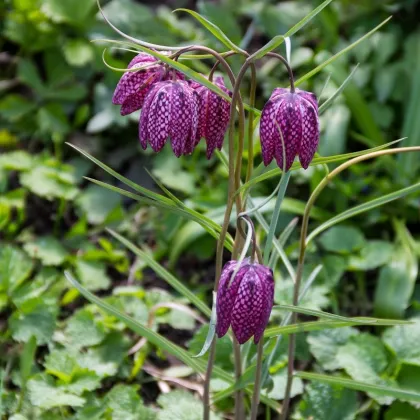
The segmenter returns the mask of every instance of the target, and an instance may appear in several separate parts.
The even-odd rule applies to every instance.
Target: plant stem
[[[391,154],[406,153],[416,151],[420,151],[420,145],[413,147],[409,147],[383,150],[374,152],[353,158],[334,169],[331,173],[327,174],[317,186],[311,195],[305,207],[302,224],[300,239],[300,248],[293,297],[293,305],[297,306],[298,302],[300,284],[302,278],[306,247],[306,238],[307,236],[310,212],[317,198],[323,190],[336,175],[354,164],[370,159]],[[290,401],[290,396],[293,379],[293,371],[295,351],[295,347],[296,337],[294,333],[289,336],[288,357],[288,376],[282,410],[281,420],[286,420]],[[292,315],[291,324],[297,324],[298,315],[295,311]]]
[[[256,367],[255,380],[252,399],[251,420],[256,420],[257,416],[260,396],[261,377],[262,369],[262,360],[264,349],[264,338],[262,337],[258,343]]]
[[[234,359],[235,363],[235,378],[238,383],[242,375],[242,364],[240,346],[235,336],[233,336]],[[242,389],[235,392],[235,420],[245,420],[244,399],[244,393]]]

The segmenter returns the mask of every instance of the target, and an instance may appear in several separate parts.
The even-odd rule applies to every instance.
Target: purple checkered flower
[[[293,93],[287,89],[283,88],[275,88],[269,100],[265,105],[262,114],[260,124],[260,133],[263,161],[266,166],[275,158],[279,167],[283,170],[283,147],[280,135],[280,129],[282,134],[285,147],[285,155],[286,159],[285,166],[286,171],[289,170],[297,154],[302,167],[306,169],[313,158],[319,142],[319,128],[318,105],[316,96],[312,93],[297,89]]]
[[[185,79],[182,74],[173,70],[168,71],[163,64],[158,62],[157,58],[145,53],[139,53],[129,64],[127,69],[144,68],[138,71],[129,71],[123,74],[115,90],[112,101],[115,105],[121,105],[121,115],[127,115],[142,108],[146,96],[154,84],[162,80],[166,80],[174,78],[179,79]]]
[[[224,137],[230,118],[230,103],[219,95],[204,86],[195,83],[191,86],[195,87],[200,99],[199,110],[199,118],[196,142],[198,143],[203,136],[205,138],[207,146],[207,158],[210,159],[213,153],[216,148],[220,150],[222,148]],[[230,96],[233,94],[226,87],[222,77],[216,77],[213,83]]]
[[[196,137],[198,122],[198,105],[199,101],[197,92],[185,81],[179,80],[175,81],[169,80],[155,83],[145,99],[140,119],[139,128],[139,137],[142,148],[146,149],[148,141],[155,152],[159,152],[165,144],[169,136],[174,154],[178,157],[184,154],[191,154],[196,144]]]
[[[269,320],[273,304],[274,292],[274,282],[272,270],[258,263],[252,263],[247,259],[241,263],[236,275],[232,280],[232,276],[237,267],[238,261],[230,261],[224,267],[221,276],[217,293],[216,309],[217,315],[216,332],[219,338],[224,336],[227,332],[230,325],[240,345],[244,343],[254,336],[254,343],[257,344],[262,336]]]

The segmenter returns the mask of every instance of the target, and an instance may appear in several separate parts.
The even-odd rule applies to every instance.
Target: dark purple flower
[[[173,151],[177,157],[183,154],[190,154],[194,150],[198,123],[198,96],[194,89],[191,88],[187,82],[180,80],[175,81],[170,80],[155,83],[145,99],[140,119],[139,128],[139,137],[142,148],[146,149],[148,141],[155,152],[159,152],[165,144],[168,137],[170,138]]]
[[[203,136],[205,138],[207,146],[207,158],[210,159],[213,153],[216,148],[220,150],[222,147],[225,133],[229,122],[230,112],[230,103],[226,100],[206,87],[193,82],[192,86],[196,89],[200,99],[199,110],[199,118],[196,142],[198,143]],[[214,83],[217,86],[226,93],[231,96],[232,94],[226,87],[222,77],[216,77]]]
[[[285,146],[286,165],[286,171],[289,170],[297,154],[302,167],[306,169],[313,158],[319,142],[319,123],[317,97],[312,93],[303,91],[298,89],[292,94],[288,89],[280,88],[275,88],[269,100],[264,107],[261,117],[260,126],[260,137],[262,150],[263,160],[266,166],[275,158],[279,167],[283,170],[283,149],[279,129],[280,126]]]
[[[272,270],[258,263],[252,263],[248,260],[244,260],[241,265],[234,279],[231,279],[234,272],[238,265],[238,261],[230,261],[224,267],[221,276],[217,293],[216,308],[217,315],[216,332],[219,338],[224,336],[227,332],[230,325],[240,345],[244,343],[254,336],[254,343],[258,343],[263,334],[269,320],[273,304],[274,292],[274,282]]]
[[[139,68],[146,67],[138,71],[129,71],[123,74],[115,90],[112,101],[115,105],[121,105],[121,115],[127,115],[142,108],[146,96],[152,87],[154,83],[172,78],[175,72],[177,80],[185,78],[181,73],[171,70],[167,71],[164,65],[158,61],[155,57],[145,53],[139,53],[129,64],[127,69]]]

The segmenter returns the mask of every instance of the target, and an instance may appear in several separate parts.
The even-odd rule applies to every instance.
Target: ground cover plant
[[[212,3],[184,4],[172,15],[172,4],[151,7],[132,1],[114,0],[101,6],[90,0],[81,8],[77,1],[15,1],[2,5],[5,17],[3,29],[0,168],[0,204],[1,416],[16,419],[126,419],[311,418],[316,419],[417,418],[419,413],[418,278],[418,135],[419,61],[415,14],[417,2],[353,5],[343,1],[263,3]]]

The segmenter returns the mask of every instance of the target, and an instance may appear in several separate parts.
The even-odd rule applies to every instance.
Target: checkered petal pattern
[[[250,263],[248,259],[242,262],[242,263],[234,279],[230,280],[238,262],[233,260],[226,264],[222,272],[217,295],[217,306],[216,304],[217,315],[216,332],[219,338],[225,335],[231,325],[236,338],[241,345],[254,336],[254,342],[258,343],[262,336],[267,324],[272,310],[274,293],[274,283],[272,270],[260,264],[254,263]]]
[[[170,81],[156,83],[146,97],[140,119],[139,126],[139,135],[141,146],[146,149],[148,142],[155,152],[159,152],[165,144],[168,138],[170,138],[172,149],[177,157],[191,152],[191,144],[194,144],[197,128],[198,114],[196,94],[186,81]]]
[[[279,167],[283,169],[284,162],[283,155],[286,159],[285,166],[287,172],[293,163],[294,159],[298,154],[302,166],[306,169],[309,165],[316,151],[319,141],[319,129],[318,106],[316,96],[309,92],[302,91],[298,89],[292,94],[288,89],[280,88],[276,88],[263,109],[260,124],[260,136],[263,160],[266,167],[275,158]],[[283,150],[283,143],[284,142],[285,150]],[[282,143],[281,134],[283,138]]]
[[[196,142],[198,143],[201,138],[205,138],[207,146],[207,158],[210,159],[215,149],[221,149],[223,144],[224,136],[229,123],[230,115],[230,103],[226,100],[206,87],[199,85],[196,89],[199,96],[199,118]],[[213,83],[230,96],[233,94],[226,87],[222,77],[216,77]]]
[[[127,115],[142,108],[146,97],[154,84],[162,80],[168,80],[173,77],[174,71],[176,79],[184,80],[184,76],[180,73],[173,70],[166,72],[165,67],[154,57],[145,53],[141,53],[132,59],[127,68],[132,69],[147,67],[138,71],[129,71],[123,74],[114,92],[112,102],[117,105],[121,105],[121,115]]]

